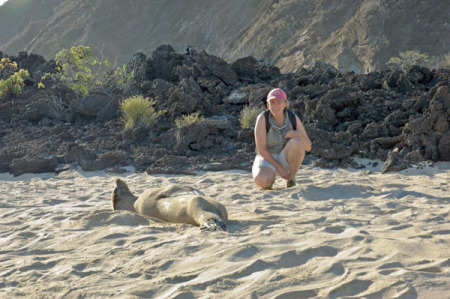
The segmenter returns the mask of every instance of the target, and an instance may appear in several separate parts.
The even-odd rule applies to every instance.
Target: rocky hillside
[[[128,65],[128,70],[134,73],[133,83],[126,89],[107,85],[85,97],[78,96],[62,82],[46,79],[46,89],[38,88],[42,73],[50,71],[56,66],[39,55],[23,53],[8,58],[30,74],[23,92],[17,95],[10,93],[0,99],[0,172],[9,172],[15,174],[61,171],[76,163],[86,170],[108,169],[116,172],[128,165],[149,173],[190,173],[201,170],[250,169],[255,153],[253,130],[240,127],[239,116],[245,106],[264,108],[262,104],[271,88],[280,87],[288,93],[291,108],[302,120],[314,146],[304,162],[323,167],[347,166],[364,167],[351,161],[354,156],[386,160],[383,171],[395,171],[426,161],[450,161],[450,73],[448,69],[431,70],[421,67],[413,67],[407,71],[373,72],[369,74],[340,73],[333,66],[319,63],[310,68],[303,68],[295,73],[282,74],[277,67],[263,64],[251,56],[239,59],[231,64],[203,51],[189,55],[176,53],[172,47],[163,44],[148,56],[142,53],[135,54]],[[137,126],[125,131],[118,102],[131,94],[156,99],[155,108],[164,113],[154,127]],[[203,119],[186,126],[176,126],[174,121],[189,113],[198,113]],[[0,81],[10,75],[0,71]]]
[[[230,63],[241,57],[251,56],[265,59],[275,64],[284,73],[297,71],[302,67],[313,67],[318,60],[331,64],[341,71],[353,71],[360,73],[384,70],[388,59],[406,50],[417,50],[430,56],[432,67],[450,65],[450,6],[447,1],[437,0],[422,1],[418,0],[357,0],[347,1],[327,0],[321,1],[299,0],[236,0],[218,1],[196,0],[149,1],[115,0],[11,0],[0,8],[0,51],[13,56],[24,50],[42,55],[47,59],[52,59],[59,50],[80,44],[90,46],[97,54],[115,62],[124,63],[135,53],[140,51],[149,56],[160,44],[171,44],[177,52],[182,53],[187,45],[223,58]]]

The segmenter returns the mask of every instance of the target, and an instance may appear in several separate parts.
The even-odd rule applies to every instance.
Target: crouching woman
[[[295,177],[303,161],[306,152],[310,152],[312,144],[301,121],[293,112],[288,109],[287,94],[281,89],[277,88],[270,91],[267,97],[267,105],[268,109],[260,114],[256,120],[255,131],[255,137],[257,153],[252,170],[254,180],[257,185],[265,189],[271,189],[277,175],[286,180],[288,188],[295,186]]]

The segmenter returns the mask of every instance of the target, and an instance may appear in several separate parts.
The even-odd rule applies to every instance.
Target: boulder
[[[438,145],[438,156],[439,154],[438,160],[441,161],[450,161],[450,132],[449,132],[444,135],[441,138]]]
[[[5,162],[1,163],[0,161],[0,173],[6,173],[10,171],[10,164],[9,162]]]
[[[176,143],[172,149],[176,154],[181,155],[186,155],[188,151],[193,150],[198,151],[204,148],[208,148],[212,147],[212,143],[207,137],[210,132],[210,130],[207,125],[201,123],[201,122],[198,122],[176,129],[173,132],[175,136]]]
[[[86,116],[91,116],[96,117],[99,112],[106,106],[108,105],[108,98],[104,96],[94,94],[80,99],[74,100],[70,103],[70,108],[72,115],[78,114]]]
[[[82,146],[74,144],[68,146],[68,149],[64,157],[64,162],[68,164],[75,162],[76,162],[80,165],[84,164],[88,164],[89,162],[94,161],[97,157],[97,155],[90,150],[83,146]]]
[[[378,74],[374,73],[369,73],[368,75],[362,78],[360,85],[362,91],[366,91],[370,90],[379,89],[382,87]]]
[[[233,90],[230,95],[225,98],[224,101],[225,103],[234,104],[245,104],[249,101],[248,100],[246,93],[241,91],[242,90]]]
[[[447,86],[441,86],[436,89],[436,90],[434,95],[431,101],[431,103],[439,103],[443,106],[440,106],[441,110],[447,112],[447,116],[448,115],[450,107],[450,96],[449,87]]]
[[[396,110],[390,114],[384,119],[384,123],[387,125],[388,124],[390,124],[396,127],[402,127],[408,122],[409,118],[409,114],[403,111],[399,110]]]
[[[191,113],[195,111],[195,108],[199,102],[199,96],[194,94],[188,94],[183,91],[178,87],[174,87],[176,88],[171,89],[170,94],[165,104],[168,105],[168,115],[174,118],[182,115]]]
[[[369,123],[366,127],[361,135],[361,138],[368,139],[373,139],[381,137],[385,137],[389,135],[389,131],[386,127],[384,123]]]
[[[30,74],[33,74],[37,72],[44,73],[52,71],[52,68],[48,66],[44,57],[40,55],[34,54],[33,53],[29,54],[27,52],[21,51],[23,52],[19,52],[18,59],[18,68],[20,69],[24,69],[28,70]]]
[[[214,94],[216,88],[222,81],[218,78],[214,76],[210,75],[206,75],[208,76],[202,76],[198,78],[198,83],[201,88],[207,90],[209,93]]]
[[[232,125],[232,121],[229,116],[213,116],[215,117],[206,118],[201,121],[201,125],[206,127],[210,130],[226,130],[230,129]]]
[[[250,142],[254,141],[254,130],[250,129],[240,129],[238,133],[238,140],[246,142]]]
[[[204,75],[209,74],[213,75],[221,80],[227,85],[234,85],[237,81],[237,76],[235,71],[223,60],[217,57],[212,55],[208,55],[207,53],[203,51],[198,56],[198,62],[202,69]]]
[[[240,78],[242,78],[254,80],[257,74],[257,69],[258,62],[254,57],[250,56],[242,58],[236,60],[236,61],[231,64],[231,69],[233,69]]]
[[[133,72],[134,76],[135,83],[139,86],[144,82],[147,80],[147,74],[149,66],[148,67],[147,59],[146,55],[140,52],[133,54],[132,60],[128,63],[128,68]]]
[[[433,80],[433,75],[431,71],[428,68],[415,65],[410,68],[408,73],[408,77],[410,81],[416,84],[421,84],[426,85]]]
[[[409,164],[402,159],[399,153],[400,152],[393,150],[395,151],[390,151],[387,156],[386,160],[383,165],[382,169],[382,173],[395,172],[403,170],[409,167]]]
[[[348,132],[352,134],[360,134],[358,133],[362,132],[363,124],[360,122],[355,122],[348,126],[347,131]]]
[[[276,79],[282,77],[282,75],[278,67],[271,65],[259,65],[257,68],[257,76],[260,80],[264,81],[268,81]]]
[[[11,107],[10,103],[0,103],[0,120],[7,122],[10,122],[13,111]]]
[[[179,80],[186,79],[187,79],[192,76],[192,68],[189,67],[185,65],[180,65],[176,67],[175,67],[174,71],[176,76],[178,76]]]
[[[255,106],[263,104],[265,107],[266,103],[266,100],[267,96],[271,89],[271,87],[266,85],[267,84],[258,83],[260,84],[250,84],[246,86],[241,88],[242,91],[246,93],[248,100],[250,106]]]
[[[309,126],[310,125],[305,125],[305,128],[313,144],[311,153],[328,160],[340,160],[350,156],[356,149],[352,146],[352,138],[351,134],[343,132],[337,134]]]
[[[168,93],[169,91],[174,85],[171,83],[162,79],[156,79],[152,81],[151,86],[151,91],[156,95],[164,95]]]
[[[182,55],[176,53],[172,46],[168,45],[159,46],[153,53],[151,60],[146,60],[149,66],[147,70],[147,77],[149,80],[160,79],[171,82],[175,82],[179,79],[176,73],[176,68],[181,65],[182,65],[183,57]]]
[[[118,114],[119,108],[120,97],[115,96],[117,97],[110,97],[106,105],[97,113],[96,119],[98,122],[102,122],[110,120],[116,119]]]
[[[22,118],[29,121],[35,121],[37,122],[44,118],[57,119],[62,119],[64,115],[65,109],[61,102],[55,98],[54,101],[50,100],[33,102],[26,106],[24,111],[22,115]]]
[[[403,140],[404,136],[402,135],[398,135],[400,136],[386,137],[375,138],[374,141],[374,142],[380,144],[382,147],[387,148],[391,148],[393,147]]]
[[[91,161],[87,160],[81,160],[80,167],[85,171],[92,171],[103,170],[107,168],[120,165],[125,163],[126,159],[126,152],[119,150],[108,152],[100,156],[100,158]]]
[[[26,157],[14,159],[11,164],[10,171],[15,177],[27,173],[39,173],[54,172],[56,167],[58,164],[58,159],[54,156],[49,157]]]
[[[414,86],[410,81],[406,75],[402,73],[402,74],[399,75],[399,79],[397,80],[396,85],[398,87],[398,91],[402,93],[410,93],[414,91]]]
[[[387,85],[387,87],[393,88],[397,87],[397,83],[400,77],[400,76],[403,72],[399,70],[392,70],[392,71],[388,73],[386,77],[385,82]]]

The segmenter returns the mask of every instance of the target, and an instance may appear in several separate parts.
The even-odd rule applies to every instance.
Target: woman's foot
[[[275,181],[274,179],[271,184],[265,187],[262,187],[262,190],[273,190],[273,185]]]
[[[296,184],[296,182],[292,180],[288,180],[287,183],[287,188],[294,187]]]
[[[271,185],[264,187],[262,187],[262,190],[273,190],[273,182]]]

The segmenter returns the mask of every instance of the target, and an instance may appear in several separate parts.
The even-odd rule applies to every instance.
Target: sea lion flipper
[[[219,218],[210,218],[210,219],[202,223],[201,227],[199,228],[202,230],[214,231],[218,230],[227,231],[227,226],[225,222]]]
[[[133,210],[133,204],[137,197],[133,195],[131,191],[129,189],[127,184],[121,179],[116,177],[115,182],[115,188],[114,188],[111,196],[112,210]]]

